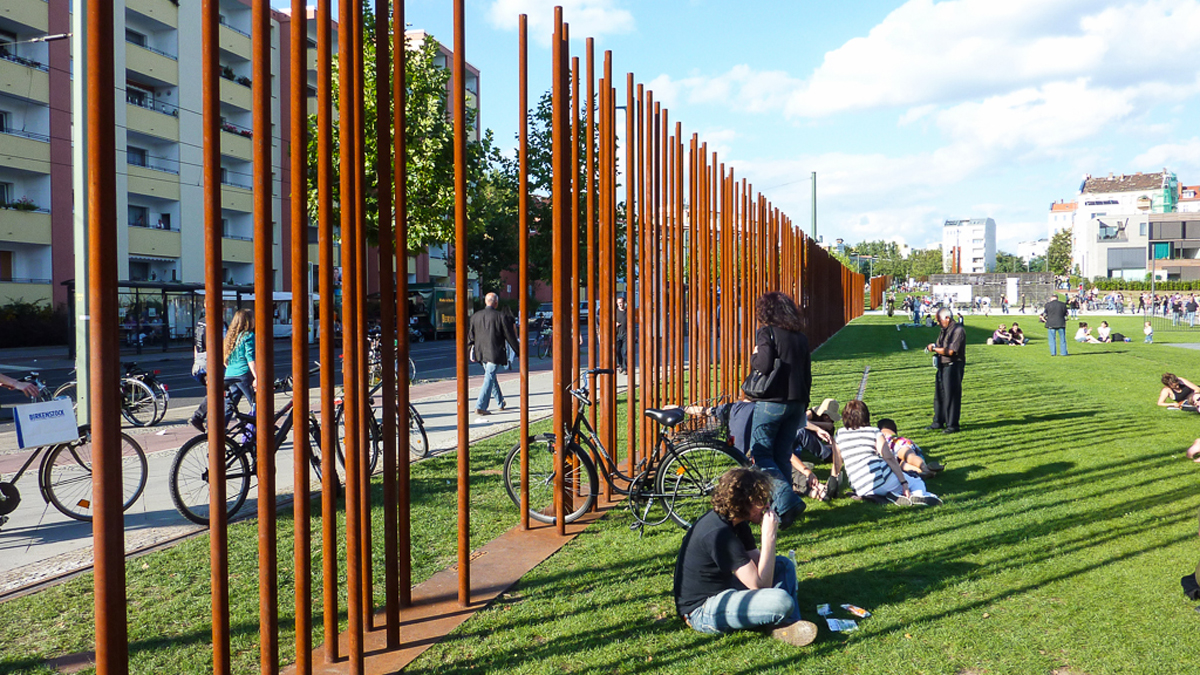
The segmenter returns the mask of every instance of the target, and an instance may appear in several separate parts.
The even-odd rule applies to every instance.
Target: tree
[[[1046,256],[1038,256],[1031,258],[1028,264],[1028,268],[1030,272],[1047,272],[1047,261]]]
[[[1021,258],[1003,251],[997,251],[994,272],[999,273],[1016,273],[1025,271],[1025,264]]]
[[[1051,239],[1046,257],[1048,271],[1060,275],[1068,274],[1071,268],[1072,258],[1072,229],[1068,228],[1054,234]]]
[[[907,278],[909,266],[900,253],[899,246],[894,242],[879,240],[859,243],[852,248],[855,254],[866,256],[874,256],[873,264],[867,264],[863,269],[864,273],[873,273],[878,276],[885,275],[890,275],[897,278]]]
[[[911,267],[911,275],[918,278],[925,277],[934,274],[939,274],[943,273],[943,263],[941,247],[921,250],[915,250],[910,253],[909,259]]]
[[[519,255],[517,236],[519,225],[517,198],[518,180],[516,162],[503,157],[492,145],[490,130],[484,137],[486,167],[472,192],[472,199],[468,206],[468,219],[473,225],[468,236],[467,256],[469,268],[477,273],[481,289],[487,291],[500,288],[502,284],[502,272],[515,270]]]

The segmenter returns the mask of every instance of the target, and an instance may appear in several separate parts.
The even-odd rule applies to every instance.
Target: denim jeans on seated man
[[[494,394],[500,407],[505,405],[503,394],[497,380],[496,372],[501,367],[498,363],[484,362],[482,364],[484,371],[484,379],[479,392],[475,408],[478,410],[486,411],[490,400]]]
[[[752,418],[750,440],[750,456],[755,465],[774,479],[773,505],[780,518],[782,528],[788,527],[805,508],[804,503],[792,489],[791,470],[791,458],[797,431],[805,420],[806,403],[801,401],[776,402],[768,401],[757,401]]]
[[[797,585],[797,576],[794,564],[786,556],[776,556],[772,588],[752,590],[739,590],[729,589],[711,597],[687,616],[690,627],[699,632],[712,634],[757,628],[772,628],[790,625],[802,619],[795,600]]]

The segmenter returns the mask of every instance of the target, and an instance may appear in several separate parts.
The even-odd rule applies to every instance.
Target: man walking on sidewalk
[[[496,370],[508,364],[508,356],[505,346],[506,342],[512,348],[514,355],[519,355],[519,347],[509,323],[497,309],[498,297],[495,293],[488,293],[485,297],[485,308],[472,316],[467,340],[471,353],[471,360],[481,362],[484,369],[484,379],[476,403],[476,414],[482,416],[490,414],[487,408],[494,391],[501,411],[507,407],[496,377]]]

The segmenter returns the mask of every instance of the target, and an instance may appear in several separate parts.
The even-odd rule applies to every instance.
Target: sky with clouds
[[[994,217],[1000,249],[1015,253],[1017,242],[1046,236],[1047,210],[1053,200],[1074,198],[1083,175],[1173,170],[1185,185],[1200,181],[1200,0],[908,0],[856,0],[852,3],[784,0],[467,0],[466,58],[482,72],[482,122],[504,147],[514,147],[517,124],[517,15],[528,13],[531,32],[531,100],[550,85],[549,41],[555,4],[562,5],[571,30],[573,54],[583,55],[583,37],[595,37],[597,60],[612,49],[618,82],[630,71],[655,94],[689,135],[694,132],[807,232],[810,224],[810,172],[817,171],[818,231],[826,241],[841,237],[849,242],[885,238],[921,247],[938,242],[944,218]],[[452,45],[451,4],[445,0],[408,0],[407,21]]]

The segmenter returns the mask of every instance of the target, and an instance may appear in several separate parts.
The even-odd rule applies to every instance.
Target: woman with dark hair
[[[752,369],[769,376],[777,369],[770,390],[757,397],[751,424],[750,441],[750,456],[757,466],[775,479],[774,506],[780,517],[782,527],[788,527],[804,509],[804,504],[792,489],[791,468],[792,447],[798,430],[805,422],[805,414],[809,404],[811,384],[811,365],[808,340],[802,331],[803,320],[795,303],[788,295],[780,292],[768,292],[758,299],[756,317],[762,326],[756,332],[756,342],[751,359]]]
[[[1161,379],[1163,385],[1158,402],[1159,407],[1181,408],[1185,405],[1195,407],[1197,403],[1197,393],[1200,388],[1186,379],[1170,373],[1164,373]]]
[[[847,403],[842,415],[843,428],[836,433],[836,441],[843,465],[855,494],[861,498],[878,502],[891,502],[902,505],[922,504],[931,505],[942,504],[939,498],[926,492],[924,482],[916,474],[904,472],[880,429],[870,425],[870,411],[862,400],[853,400]]]

